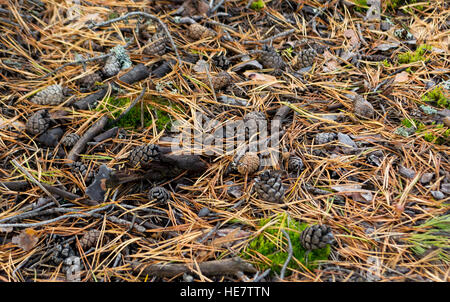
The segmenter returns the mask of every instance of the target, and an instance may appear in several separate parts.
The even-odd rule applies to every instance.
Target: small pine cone
[[[95,73],[89,74],[77,80],[77,83],[80,87],[85,88],[91,89],[91,88],[95,87],[96,83],[98,82],[102,82],[102,79],[99,73],[97,72],[93,72]]]
[[[205,38],[210,38],[215,36],[216,34],[215,32],[208,28],[197,23],[194,23],[190,25],[188,29],[188,34],[192,39],[199,40]]]
[[[298,61],[295,67],[296,69],[300,69],[308,67],[313,65],[315,59],[317,55],[317,52],[313,49],[307,49],[300,51],[300,52],[298,56]]]
[[[328,244],[334,243],[334,237],[330,227],[326,225],[315,225],[308,227],[301,233],[300,240],[301,244],[305,249],[309,250],[313,250],[323,248]]]
[[[48,111],[45,109],[41,109],[33,114],[27,121],[26,124],[26,130],[31,134],[37,135],[42,133],[48,129],[50,124],[50,117]]]
[[[318,133],[315,137],[315,143],[319,145],[326,144],[336,139],[337,137],[338,136],[334,133],[328,132],[321,132],[323,133]]]
[[[93,229],[91,230],[90,230],[83,235],[80,240],[80,244],[84,251],[94,246],[96,246],[98,240],[101,234],[101,233],[99,230]]]
[[[375,115],[375,111],[371,103],[366,100],[361,96],[356,94],[354,102],[354,112],[358,117],[365,118],[371,118]]]
[[[151,189],[150,190],[148,194],[148,198],[151,200],[156,200],[157,203],[163,204],[167,202],[169,200],[170,196],[169,192],[164,188],[158,186]]]
[[[247,152],[239,161],[237,168],[238,172],[244,175],[245,174],[252,174],[254,173],[258,170],[260,161],[258,156],[256,153],[252,152]]]
[[[285,64],[281,56],[276,52],[274,48],[269,46],[265,45],[262,50],[263,50],[262,54],[260,54],[259,59],[260,63],[262,64],[264,68],[272,68],[276,70],[279,70],[285,68]]]
[[[225,57],[227,56],[221,55],[217,55],[219,56],[214,56],[213,59],[215,66],[224,70],[228,69],[231,64],[231,62]]]
[[[232,82],[232,78],[230,74],[226,72],[221,72],[212,78],[212,82],[214,89],[219,90],[227,86]]]
[[[161,56],[165,54],[166,52],[167,36],[163,33],[156,33],[148,39],[147,44],[148,46],[144,48],[143,52],[146,54],[150,55]]]
[[[288,165],[288,170],[293,172],[297,172],[303,169],[304,165],[302,160],[300,157],[296,156],[292,156],[289,158]]]
[[[116,56],[114,55],[110,56],[109,56],[105,63],[104,67],[102,68],[102,72],[104,75],[104,76],[108,78],[117,75],[120,71],[121,67],[119,62]]]
[[[35,94],[35,95],[31,100],[33,103],[41,105],[58,105],[63,102],[64,98],[63,88],[62,86],[58,84],[54,84],[49,86]]]
[[[139,165],[139,163],[141,167],[149,166],[147,165],[153,160],[159,159],[160,151],[158,146],[153,144],[149,144],[147,145],[143,145],[135,147],[131,152],[128,158],[128,160],[129,164],[133,167],[135,167]]]
[[[73,162],[70,167],[73,173],[79,173],[84,179],[85,177],[86,182],[90,182],[93,180],[94,176],[93,170],[88,172],[88,167],[84,164],[81,162],[76,161],[78,162]]]
[[[284,200],[285,189],[282,183],[281,176],[278,172],[271,170],[265,170],[255,179],[254,190],[256,191],[258,198],[266,201],[280,203]]]
[[[80,136],[76,133],[69,133],[61,139],[61,144],[67,147],[71,147],[75,145],[76,143],[80,138]]]

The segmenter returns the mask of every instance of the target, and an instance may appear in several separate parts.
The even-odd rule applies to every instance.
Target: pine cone
[[[296,156],[290,156],[288,163],[288,170],[293,172],[297,172],[303,169],[304,165],[302,160],[300,157]]]
[[[366,100],[361,96],[356,94],[354,102],[354,112],[358,117],[365,118],[371,118],[375,115],[375,111],[371,103]]]
[[[151,37],[149,38],[147,42],[148,46],[144,48],[144,53],[150,55],[161,56],[165,54],[166,50],[167,38],[165,34],[160,32],[155,34]]]
[[[121,68],[120,63],[115,55],[110,55],[112,56],[109,56],[105,63],[104,67],[102,68],[102,72],[104,76],[108,78],[116,75],[120,72]]]
[[[88,167],[84,164],[82,162],[76,161],[78,162],[73,162],[70,166],[73,173],[78,173],[87,181],[85,182],[90,182],[93,180],[94,176],[94,174],[92,170],[88,172]]]
[[[306,49],[299,52],[298,59],[297,63],[295,67],[296,69],[300,69],[308,67],[313,65],[315,59],[317,55],[317,52],[313,49]]]
[[[192,39],[199,40],[205,38],[210,38],[215,36],[216,34],[215,32],[208,28],[197,23],[194,23],[190,25],[188,29],[188,34]]]
[[[58,243],[55,247],[51,255],[51,260],[57,264],[58,265],[61,263],[67,258],[76,254],[68,242],[64,244]]]
[[[271,170],[265,170],[255,179],[254,190],[256,191],[258,198],[266,201],[280,203],[284,200],[285,189],[282,183],[281,176],[278,172]]]
[[[325,144],[330,142],[336,139],[337,137],[338,136],[334,133],[328,132],[321,132],[323,133],[318,133],[315,137],[315,143],[319,145]]]
[[[218,56],[214,56],[213,59],[215,66],[224,70],[228,69],[231,64],[231,62],[225,57],[227,56],[221,55],[216,55]]]
[[[82,236],[80,240],[80,244],[84,251],[94,246],[96,246],[98,240],[101,234],[101,232],[100,231],[95,229],[91,229]]]
[[[90,89],[94,88],[97,82],[102,82],[102,79],[98,72],[93,72],[95,73],[89,74],[77,80],[77,83],[80,87]]]
[[[216,75],[216,76],[212,78],[212,82],[214,89],[219,90],[227,86],[232,82],[232,78],[231,75],[226,72],[221,72]]]
[[[239,161],[237,168],[238,172],[244,175],[245,174],[251,174],[255,173],[258,169],[260,160],[257,154],[253,152],[247,152]]]
[[[326,225],[312,225],[314,226],[307,227],[301,234],[300,238],[301,244],[305,249],[310,250],[318,249],[326,247],[327,244],[331,244],[335,241],[330,227]]]
[[[128,158],[129,164],[133,167],[135,167],[139,165],[139,163],[141,167],[149,166],[147,165],[153,160],[159,159],[160,151],[158,146],[153,144],[147,144],[149,145],[144,145],[135,147],[131,152]]]
[[[67,147],[71,147],[75,145],[76,143],[80,138],[80,136],[76,133],[69,133],[61,139],[61,144]]]
[[[48,111],[45,109],[41,109],[33,114],[27,121],[26,124],[26,130],[31,134],[37,135],[45,131],[49,128],[50,122],[50,117]]]
[[[259,59],[260,63],[262,64],[264,68],[272,68],[276,70],[280,70],[284,68],[285,64],[281,56],[276,52],[274,48],[266,45],[264,45],[262,54],[260,54]]]
[[[167,202],[169,200],[170,196],[169,192],[164,188],[159,186],[151,188],[148,194],[148,198],[151,200],[156,200],[157,203],[163,204]]]
[[[49,86],[35,94],[35,95],[31,100],[31,102],[41,105],[57,105],[63,102],[64,98],[63,88],[61,85],[55,84]]]

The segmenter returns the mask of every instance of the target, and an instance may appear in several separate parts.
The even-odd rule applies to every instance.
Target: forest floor
[[[0,258],[0,281],[11,281],[239,281],[450,281],[450,160],[450,6],[448,1],[380,0],[313,0],[297,1],[261,0],[113,1],[91,0],[14,0],[0,3]],[[222,131],[229,125],[244,125],[243,132]],[[188,146],[201,137],[193,155]],[[190,154],[175,153],[176,145]],[[181,146],[180,131],[187,135]],[[192,128],[198,136],[188,136]]]

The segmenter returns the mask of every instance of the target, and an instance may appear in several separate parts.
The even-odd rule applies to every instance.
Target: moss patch
[[[168,113],[160,109],[147,104],[144,107],[143,117],[144,123],[144,127],[148,127],[152,126],[153,119],[152,118],[152,114],[155,119],[156,128],[160,131],[169,128],[171,125],[171,119]],[[127,109],[131,102],[130,98],[119,98],[111,97],[95,109],[98,111],[105,112],[109,112],[114,119]],[[124,116],[121,119],[116,125],[125,129],[135,129],[141,127],[141,106],[139,102]],[[168,106],[172,107],[168,100],[161,98],[153,98],[154,102],[164,106]],[[150,114],[150,109],[152,113]]]
[[[306,262],[306,257],[307,251],[300,245],[300,237],[301,233],[308,225],[305,223],[300,223],[289,218],[284,214],[271,219],[262,219],[259,224],[261,228],[269,224],[260,235],[250,242],[246,248],[242,253],[242,257],[248,259],[252,258],[260,269],[263,270],[270,268],[272,272],[280,273],[282,267],[288,256],[288,246],[287,239],[280,230],[284,229],[288,233],[293,247],[293,256],[287,267],[298,271],[303,266],[311,270],[317,267],[320,261],[324,261],[328,259],[330,251],[330,246],[310,252]],[[291,273],[287,269],[286,274]]]
[[[366,12],[369,7],[367,3],[367,0],[353,0],[353,2],[355,5],[355,6],[354,10],[360,12]]]
[[[426,59],[424,56],[426,52],[431,50],[432,46],[424,44],[421,44],[414,52],[410,52],[402,53],[398,55],[398,62],[401,64],[407,64],[416,62],[421,61],[425,61]]]
[[[419,1],[415,0],[387,0],[386,3],[387,7],[392,10],[394,10],[398,9],[403,6],[417,3]],[[415,8],[419,10],[423,10],[425,8],[421,5],[416,5]],[[411,8],[407,8],[402,10],[409,12],[411,11]]]
[[[429,142],[441,145],[449,141],[450,133],[450,129],[446,129],[443,124],[437,124],[437,126],[435,122],[432,122],[431,127],[428,127],[423,123],[415,119],[402,119],[402,124],[407,130],[412,129],[412,131],[406,131],[407,135],[403,135],[406,137],[414,133],[422,134],[424,139]],[[396,133],[401,135],[401,133]]]
[[[437,86],[437,87],[430,91],[422,97],[422,101],[429,103],[438,107],[450,109],[450,98],[446,97],[444,94],[442,87]]]
[[[263,9],[265,6],[265,4],[263,0],[256,0],[255,2],[254,0],[250,6],[250,8],[257,11]]]

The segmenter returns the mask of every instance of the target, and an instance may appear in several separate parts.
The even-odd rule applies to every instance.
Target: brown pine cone
[[[232,82],[232,78],[230,74],[224,71],[217,74],[217,75],[212,78],[212,82],[214,89],[219,90],[227,86]]]
[[[63,88],[62,86],[58,84],[54,84],[49,86],[35,94],[35,95],[31,100],[33,103],[41,105],[58,105],[63,102],[64,98]]]
[[[108,78],[116,75],[120,72],[121,68],[120,63],[116,57],[115,55],[110,55],[112,56],[109,56],[105,63],[104,67],[102,68],[102,72],[104,76]]]
[[[360,95],[356,95],[354,101],[354,112],[358,117],[365,118],[369,118],[369,119],[373,117],[375,113],[375,111],[371,103],[366,100],[361,96]]]
[[[170,194],[169,193],[165,188],[157,186],[158,187],[154,187],[151,189],[150,190],[148,194],[148,198],[151,200],[156,200],[157,203],[163,204],[167,202],[170,198]]]
[[[288,161],[288,170],[294,172],[298,172],[303,169],[304,165],[302,160],[300,157],[296,156],[290,156],[289,160]]]
[[[334,243],[334,237],[330,227],[326,225],[312,225],[314,226],[307,227],[301,234],[300,238],[301,244],[305,249],[310,250],[318,249],[323,248],[330,244]]]
[[[80,136],[76,133],[69,133],[61,139],[61,144],[67,147],[71,147],[75,145],[76,143],[80,138]]]
[[[247,152],[239,161],[237,168],[238,172],[244,175],[245,174],[252,174],[254,173],[258,170],[260,161],[258,156],[256,153],[252,152]]]
[[[216,34],[214,31],[208,28],[197,23],[194,23],[190,25],[188,29],[188,34],[192,39],[199,40],[205,38],[210,38],[215,36]]]
[[[285,66],[285,64],[281,56],[276,52],[274,48],[266,45],[264,45],[262,50],[264,51],[259,55],[259,60],[263,67],[268,69],[272,68],[277,71],[282,70]]]
[[[80,87],[90,89],[94,88],[97,82],[102,82],[102,79],[99,73],[97,72],[93,72],[95,73],[89,74],[77,80],[77,83]]]
[[[101,234],[101,232],[95,229],[91,229],[93,230],[90,230],[83,235],[80,240],[80,244],[84,251],[94,246],[96,246],[98,240]]]
[[[147,145],[143,145],[135,147],[131,152],[128,158],[128,162],[132,167],[136,167],[139,165],[142,167],[148,166],[151,161],[154,160],[159,159],[160,151],[158,146],[153,144],[149,144]]]
[[[279,172],[271,170],[264,170],[255,180],[254,189],[260,199],[271,202],[280,203],[284,200],[285,189],[282,183],[281,176]]]
[[[315,59],[317,55],[317,52],[313,49],[307,49],[300,51],[300,52],[297,59],[298,60],[296,65],[295,66],[296,69],[300,69],[308,67],[313,65]]]
[[[92,181],[94,177],[94,174],[92,170],[88,172],[88,167],[84,164],[82,162],[76,161],[78,162],[72,162],[70,166],[73,173],[79,173],[88,183]]]
[[[50,117],[48,111],[45,109],[41,109],[33,114],[27,121],[26,124],[26,129],[28,133],[35,135],[42,133],[48,129],[50,124]]]
[[[144,53],[150,55],[161,56],[165,54],[166,52],[166,46],[168,41],[167,37],[164,33],[160,32],[155,34],[148,39],[147,44],[148,46],[145,47],[143,51]]]

